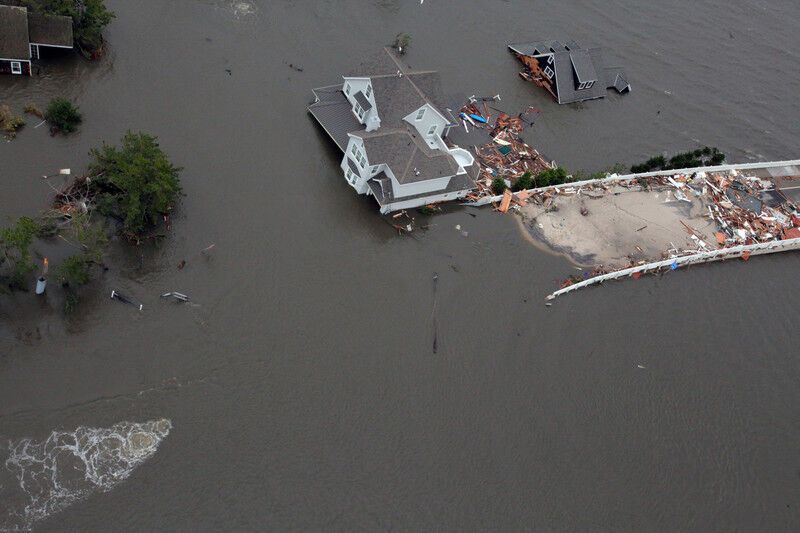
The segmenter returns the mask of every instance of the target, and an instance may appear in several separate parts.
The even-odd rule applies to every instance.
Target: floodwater
[[[0,78],[0,98],[16,108],[64,94],[78,101],[86,120],[77,136],[52,138],[32,121],[14,142],[0,144],[0,211],[3,219],[36,212],[47,204],[51,191],[40,176],[65,167],[84,170],[90,147],[118,140],[127,129],[152,132],[183,171],[185,195],[166,243],[156,249],[111,250],[111,269],[85,289],[81,313],[62,319],[55,289],[42,301],[25,294],[0,299],[0,460],[13,455],[22,442],[45,443],[65,434],[103,434],[162,420],[170,434],[141,434],[133,444],[147,446],[146,457],[121,465],[113,489],[89,490],[43,517],[24,514],[48,489],[20,484],[15,460],[0,468],[0,527],[33,527],[43,530],[713,530],[788,531],[800,528],[800,370],[797,299],[800,253],[704,267],[581,291],[545,308],[543,298],[573,269],[566,261],[527,244],[512,217],[459,208],[430,220],[430,229],[401,238],[378,216],[372,200],[355,197],[340,175],[336,150],[304,110],[314,87],[325,85],[402,31],[414,36],[407,60],[414,66],[440,69],[448,91],[501,96],[507,110],[536,104],[544,113],[526,140],[567,168],[592,170],[703,145],[718,146],[734,162],[797,158],[800,141],[800,4],[786,0],[742,2],[672,0],[591,2],[355,1],[108,0],[118,17],[107,32],[111,53],[97,65],[70,56],[43,64],[40,78]],[[590,45],[604,45],[627,71],[633,93],[562,108],[521,79],[506,42],[570,36]],[[112,287],[143,301],[143,313],[107,298]],[[190,294],[192,306],[158,299],[166,290]],[[432,352],[435,272],[438,353]],[[207,261],[198,252],[213,242],[217,245]]]

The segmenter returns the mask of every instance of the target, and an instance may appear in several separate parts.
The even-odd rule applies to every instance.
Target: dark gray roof
[[[362,91],[358,91],[354,96],[354,98],[361,107],[366,111],[370,110],[372,107],[372,105]]]
[[[28,36],[28,20],[26,8],[13,6],[0,5],[0,58],[9,59],[22,59],[26,60],[30,59],[30,52]]]
[[[381,127],[399,127],[402,123],[402,119],[426,103],[426,101],[408,77],[398,77],[394,75],[382,76],[372,77],[371,81],[376,108],[381,121]]]
[[[43,45],[73,47],[73,27],[72,18],[65,16],[56,16],[34,13],[28,13],[28,19],[30,42]]]
[[[605,97],[606,88],[602,83],[595,83],[590,89],[577,90],[576,82],[572,65],[571,56],[571,52],[560,52],[555,54],[554,59],[554,67],[556,79],[556,84],[559,104],[564,104]],[[594,52],[598,49],[593,49],[589,51],[590,57],[594,58]]]
[[[369,165],[386,164],[400,183],[411,183],[455,175],[458,170],[458,165],[453,157],[446,152],[431,149],[422,141],[410,125],[402,128],[386,129],[382,127],[374,132],[357,134],[363,139]]]
[[[509,50],[521,55],[534,55],[553,54],[553,69],[555,73],[556,90],[559,104],[564,104],[604,97],[606,88],[614,88],[621,92],[626,92],[630,90],[630,86],[624,76],[621,69],[617,67],[611,68],[605,66],[603,54],[601,48],[594,48],[584,49],[572,40],[565,45],[557,41],[537,41],[539,42],[509,44]],[[577,90],[578,84],[588,81],[597,81],[590,89]]]
[[[318,101],[307,107],[309,111],[330,136],[341,150],[345,152],[349,139],[348,134],[365,128],[352,113],[350,104],[341,89],[341,85],[335,85],[312,90]]]
[[[578,84],[589,82],[594,82],[598,80],[596,71],[592,60],[587,50],[577,50],[569,52],[570,58]]]
[[[607,81],[606,83],[609,88],[613,87],[620,93],[630,92],[631,87],[620,68],[606,68]]]

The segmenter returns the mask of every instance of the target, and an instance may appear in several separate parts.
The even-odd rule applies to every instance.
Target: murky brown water
[[[110,271],[87,288],[82,315],[64,321],[51,294],[44,302],[27,295],[0,299],[0,438],[45,440],[53,430],[169,418],[173,428],[153,456],[110,492],[97,492],[37,525],[50,530],[275,529],[796,530],[800,521],[800,396],[796,298],[798,253],[706,267],[583,291],[545,309],[542,299],[572,267],[524,242],[514,220],[482,209],[474,219],[464,209],[433,218],[430,230],[401,239],[379,218],[371,200],[356,198],[339,174],[337,151],[304,110],[313,88],[328,83],[401,31],[413,33],[410,64],[439,69],[450,91],[501,95],[508,110],[534,104],[545,111],[527,140],[570,169],[636,162],[655,152],[716,144],[733,161],[796,158],[800,141],[799,6],[791,1],[739,2],[563,2],[325,1],[110,1],[119,18],[107,31],[112,53],[99,65],[72,58],[43,65],[41,78],[0,78],[0,97],[16,107],[63,93],[79,101],[86,122],[77,136],[54,139],[32,122],[13,143],[0,144],[0,215],[14,217],[44,208],[49,190],[39,177],[60,167],[85,168],[89,148],[139,129],[154,133],[183,171],[186,194],[168,241],[157,250],[113,251]],[[631,95],[562,108],[516,76],[518,66],[503,45],[538,36],[569,37],[611,49],[633,83]],[[0,523],[14,523],[27,501],[10,471],[0,474]],[[438,272],[438,354],[431,352],[432,273]],[[111,288],[121,289],[145,303],[142,314],[107,298]],[[172,289],[189,294],[196,305],[176,305],[157,296]],[[209,243],[217,243],[211,261],[196,256]]]

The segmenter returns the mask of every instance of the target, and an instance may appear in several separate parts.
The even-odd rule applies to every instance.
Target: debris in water
[[[112,299],[116,299],[122,302],[136,307],[142,312],[143,305],[139,303],[136,303],[127,297],[119,293],[112,289],[111,296]]]
[[[183,302],[188,302],[190,298],[186,295],[182,293],[176,292],[166,292],[168,293],[161,294],[161,298],[167,298],[172,297],[178,301]]]

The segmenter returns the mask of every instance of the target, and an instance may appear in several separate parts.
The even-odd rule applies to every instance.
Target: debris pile
[[[514,117],[498,110],[494,121],[487,102],[499,97],[481,99],[482,107],[474,97],[461,108],[458,115],[466,132],[470,130],[468,124],[477,129],[487,130],[491,141],[483,145],[474,147],[477,162],[479,166],[478,187],[476,193],[467,197],[473,200],[486,196],[493,196],[492,181],[497,178],[503,179],[508,187],[513,187],[521,176],[533,177],[543,171],[554,167],[553,163],[547,160],[535,149],[522,140],[521,135],[526,125],[531,125],[540,111],[532,106]]]

